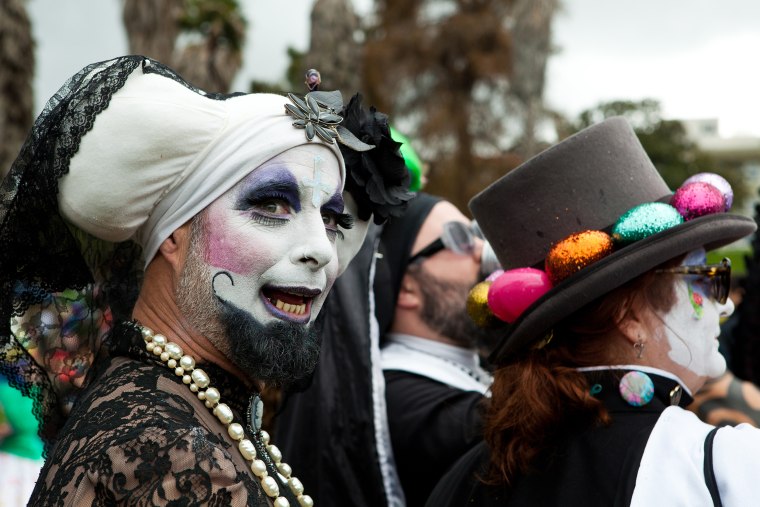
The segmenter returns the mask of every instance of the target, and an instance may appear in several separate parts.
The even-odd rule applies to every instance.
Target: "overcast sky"
[[[564,0],[564,10],[554,20],[554,41],[558,50],[549,63],[545,101],[551,107],[571,116],[604,100],[654,98],[660,100],[668,118],[719,118],[722,135],[760,135],[760,64],[760,0]],[[66,79],[86,64],[126,53],[127,45],[121,21],[121,0],[28,0],[37,46],[36,102],[38,110]],[[240,0],[246,12],[250,28],[245,53],[245,65],[236,81],[236,88],[245,90],[250,79],[280,80],[288,63],[285,51],[288,45],[305,50],[309,39],[309,15],[313,0]],[[353,0],[358,12],[368,13],[372,0]]]

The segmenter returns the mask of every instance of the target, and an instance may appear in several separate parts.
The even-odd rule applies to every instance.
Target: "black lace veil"
[[[127,56],[89,65],[70,78],[47,103],[0,188],[0,267],[0,373],[8,377],[10,384],[35,401],[34,410],[47,451],[63,423],[74,392],[85,384],[88,371],[113,321],[129,318],[140,287],[143,267],[141,247],[132,241],[113,243],[96,238],[63,219],[58,210],[59,179],[66,174],[83,138],[92,128],[99,113],[107,108],[112,97],[125,83],[132,72],[157,73],[211,99],[223,100],[234,95],[208,94],[190,85],[168,67],[142,56]]]

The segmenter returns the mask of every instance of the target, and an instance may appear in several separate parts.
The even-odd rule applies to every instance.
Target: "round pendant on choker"
[[[654,394],[654,386],[652,380],[646,373],[639,371],[630,371],[623,376],[620,380],[619,389],[621,396],[628,404],[635,407],[639,407],[647,405],[652,399]]]
[[[196,366],[194,358],[184,354],[180,346],[167,340],[164,336],[138,324],[148,352],[156,356],[178,376],[182,378],[182,382],[187,385],[226,428],[228,434],[238,445],[238,449],[243,458],[249,463],[251,471],[258,479],[262,489],[269,497],[274,498],[274,507],[289,507],[290,503],[286,497],[280,495],[280,485],[267,469],[267,461],[276,468],[280,481],[288,486],[297,499],[300,507],[313,507],[314,503],[310,496],[304,494],[304,487],[300,480],[293,476],[291,467],[282,460],[282,454],[276,446],[270,443],[270,438],[267,432],[257,428],[256,439],[260,448],[258,452],[255,443],[246,438],[245,431],[242,425],[234,421],[234,415],[228,404],[222,403],[219,390],[210,386],[211,380],[206,372]]]

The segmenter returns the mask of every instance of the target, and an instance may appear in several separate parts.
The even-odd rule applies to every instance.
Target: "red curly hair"
[[[545,347],[529,349],[495,371],[492,395],[485,422],[485,438],[491,450],[491,474],[484,480],[491,484],[511,484],[516,477],[541,467],[542,459],[563,439],[593,425],[609,423],[610,417],[601,402],[592,396],[586,377],[576,368],[619,363],[621,349],[612,344],[610,338],[633,311],[645,307],[667,312],[675,300],[673,275],[665,275],[652,270],[592,302],[554,327],[552,340]],[[665,263],[662,267],[679,265],[681,258]]]

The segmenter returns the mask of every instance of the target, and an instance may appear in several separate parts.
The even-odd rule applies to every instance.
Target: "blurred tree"
[[[180,23],[184,34],[194,36],[195,40],[188,43],[181,51],[175,64],[178,72],[195,85],[207,91],[225,93],[229,92],[235,76],[242,65],[242,50],[245,39],[246,22],[237,0],[185,0],[185,11]]]
[[[344,97],[344,103],[359,90],[361,71],[361,47],[356,38],[360,27],[351,0],[316,0],[311,13],[311,32],[310,49],[303,59],[303,66],[317,69],[322,77],[322,90],[342,90]],[[301,80],[303,83],[303,75],[305,68],[301,72]]]
[[[5,175],[16,156],[33,123],[33,98],[32,81],[35,67],[34,48],[30,21],[27,13],[25,0],[2,0],[0,4],[0,141],[0,177]]]
[[[152,0],[147,2],[143,0],[124,0],[122,12],[122,18],[127,34],[130,53],[148,56],[168,65],[172,65],[173,61],[175,45],[180,32],[180,20],[183,15],[185,0]]]
[[[512,19],[514,0],[376,0],[377,23],[368,30],[364,56],[363,81],[369,103],[390,114],[395,126],[421,144],[417,151],[431,163],[427,191],[445,196],[462,209],[466,209],[467,200],[487,183],[502,175],[507,168],[499,164],[483,164],[483,160],[495,160],[507,151],[504,141],[505,123],[508,113],[505,99],[512,67],[513,50],[509,27]]]
[[[284,81],[276,82],[272,81],[252,80],[249,88],[249,92],[254,93],[267,93],[284,94],[288,92],[292,92],[301,95],[305,94],[308,90],[305,81],[305,72],[307,68],[304,62],[305,53],[289,46],[286,51],[289,59],[289,63],[286,72]]]
[[[305,60],[307,54],[292,47],[288,47],[287,52],[289,59],[289,64],[286,72],[287,88],[291,91],[300,94],[306,91],[305,77],[305,73],[308,69]]]
[[[624,116],[632,125],[645,150],[671,189],[677,189],[689,176],[702,172],[716,172],[728,180],[734,191],[734,208],[740,208],[751,192],[745,183],[739,163],[728,161],[719,161],[699,151],[697,145],[689,139],[681,122],[674,120],[663,120],[661,113],[661,107],[658,101],[651,99],[645,99],[641,101],[614,101],[602,103],[581,113],[577,121],[567,123],[561,135],[563,137],[581,129],[613,116]]]
[[[245,38],[246,22],[237,0],[124,0],[123,19],[129,42],[130,52],[154,58],[172,67],[194,85],[207,91],[229,93],[232,82],[242,63],[242,49]]]
[[[559,0],[515,0],[514,5],[514,21],[512,30],[513,64],[509,93],[514,99],[513,103],[517,118],[521,121],[521,134],[515,150],[524,160],[542,151],[545,146],[537,142],[536,132],[538,123],[546,114],[543,103],[546,63],[552,51],[551,34],[551,22],[559,6]]]
[[[250,83],[248,93],[268,93],[281,94],[285,93],[285,91],[282,84],[259,80],[252,80]],[[304,93],[301,91],[302,95]]]

